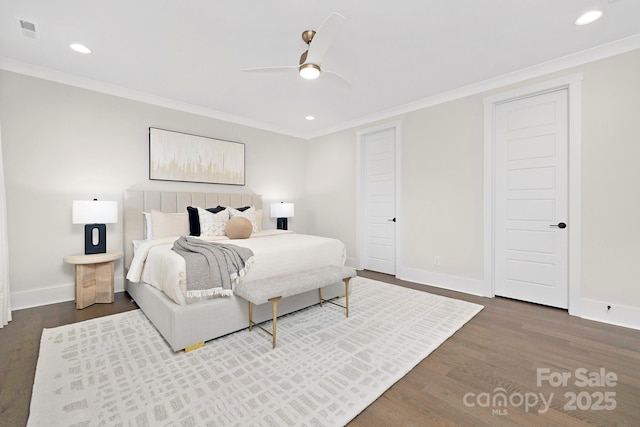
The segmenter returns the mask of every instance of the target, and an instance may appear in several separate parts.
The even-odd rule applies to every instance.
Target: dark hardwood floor
[[[130,300],[128,293],[116,293],[114,304],[96,304],[81,310],[77,310],[73,301],[27,309],[12,312],[13,320],[0,331],[0,427],[21,427],[26,425],[28,417],[33,383],[39,352],[40,340],[43,328],[50,328],[135,309],[137,305]]]
[[[357,273],[361,276],[484,305],[484,309],[351,422],[350,427],[450,425],[475,426],[640,426],[640,331],[589,321],[569,315],[563,310],[502,298],[484,298],[401,281],[391,276],[365,271]],[[584,384],[583,377],[600,377],[600,368],[617,376],[616,386],[599,386]],[[544,379],[538,387],[538,368],[541,377],[555,379],[565,373],[571,374],[565,385]],[[507,399],[506,407],[492,404],[502,393]],[[551,403],[545,413],[542,398]],[[522,404],[522,399],[529,399],[530,405]]]
[[[360,276],[485,305],[483,310],[352,421],[348,426],[435,426],[444,425],[479,426],[640,426],[640,331],[613,326],[569,316],[566,311],[502,298],[488,299],[400,281],[391,276],[363,271]],[[73,302],[57,304],[13,312],[13,321],[0,330],[0,426],[25,426],[28,417],[30,400],[42,329],[49,328],[138,308],[121,292],[113,304],[99,304],[77,311]],[[563,384],[561,375],[571,375]],[[507,400],[501,407],[501,397]]]

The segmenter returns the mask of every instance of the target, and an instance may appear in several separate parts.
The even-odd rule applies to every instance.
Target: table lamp
[[[294,204],[281,202],[282,203],[277,203],[271,204],[270,211],[270,216],[273,218],[277,218],[277,229],[286,230],[288,229],[288,218],[294,217]]]
[[[72,224],[85,224],[85,254],[95,254],[106,253],[106,223],[117,223],[118,214],[116,201],[99,201],[95,199],[91,201],[73,201],[72,216]]]

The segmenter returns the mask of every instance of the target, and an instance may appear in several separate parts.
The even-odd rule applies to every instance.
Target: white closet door
[[[395,275],[395,269],[396,238],[395,197],[395,129],[391,128],[364,135],[363,146],[363,168],[365,200],[364,231],[365,240],[364,245],[364,269]]]
[[[495,294],[501,296],[562,308],[568,308],[568,235],[570,224],[568,224],[568,90],[559,90],[501,104],[496,107],[495,183]]]

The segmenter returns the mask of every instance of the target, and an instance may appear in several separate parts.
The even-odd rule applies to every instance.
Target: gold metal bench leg
[[[345,309],[345,313],[347,318],[349,317],[349,283],[351,278],[344,278],[343,281],[345,285],[345,305],[343,305],[331,300],[324,300],[322,294],[322,288],[319,288],[320,296],[320,306],[322,306],[324,301],[325,302],[335,305],[344,309]]]
[[[253,303],[249,301],[249,330],[252,331],[253,323]]]
[[[349,286],[350,278],[346,278],[342,280],[345,284],[345,304],[346,316],[348,319],[349,315]]]
[[[205,344],[204,342],[200,342],[193,345],[189,346],[188,346],[184,349],[186,354],[187,351],[188,352],[192,351],[199,348],[203,347]]]
[[[273,317],[272,324],[272,348],[275,349],[276,347],[276,334],[277,312],[277,306],[282,297],[275,297],[268,300],[272,303],[272,313]]]

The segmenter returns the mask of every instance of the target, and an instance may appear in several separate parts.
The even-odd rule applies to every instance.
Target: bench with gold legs
[[[319,300],[321,307],[324,301],[345,308],[346,318],[349,314],[349,280],[357,275],[354,268],[339,266],[326,266],[317,269],[274,277],[248,282],[242,282],[236,286],[234,294],[249,301],[249,327],[250,331],[255,325],[272,336],[272,346],[276,348],[277,320],[277,307],[281,299],[316,289],[319,289]],[[253,321],[253,306],[263,304],[268,302],[272,303],[272,332]],[[341,281],[345,283],[345,306],[330,300],[325,300],[322,295],[322,288]]]

